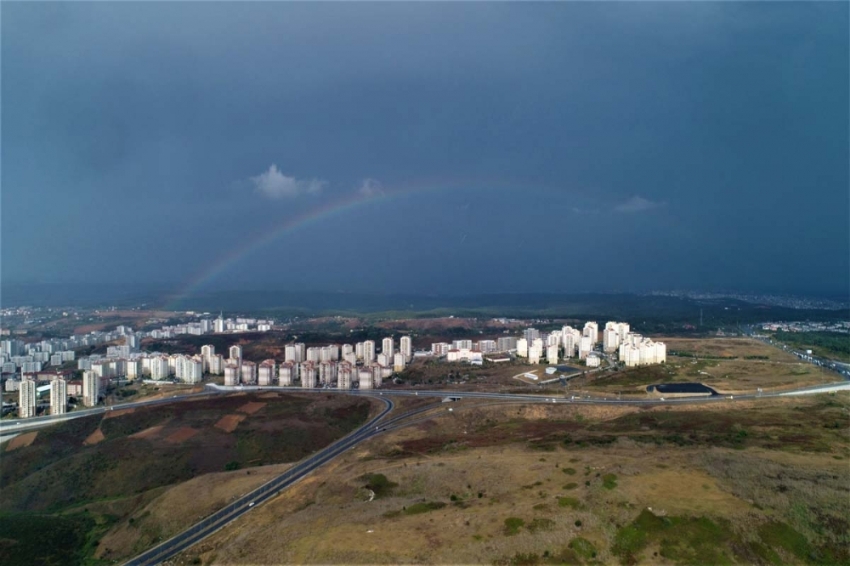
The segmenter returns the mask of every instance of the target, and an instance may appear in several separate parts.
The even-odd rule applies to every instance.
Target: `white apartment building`
[[[236,363],[241,363],[242,359],[242,347],[238,345],[234,345],[229,348],[229,358]]]
[[[193,356],[191,357],[185,357],[182,362],[182,374],[181,378],[184,383],[193,384],[201,383],[203,376],[203,362],[201,356]]]
[[[310,361],[305,361],[300,364],[299,374],[300,372],[301,386],[304,388],[315,388],[317,385],[317,372],[315,364]]]
[[[319,382],[322,386],[326,385],[330,385],[336,382],[337,378],[337,363],[329,360],[320,362],[318,366],[318,378]]]
[[[528,348],[528,362],[531,364],[536,364],[540,363],[540,359],[542,355],[542,340],[536,339],[531,347]]]
[[[373,389],[372,385],[373,377],[373,372],[368,368],[361,368],[358,372],[358,379],[359,389],[364,390],[368,390]]]
[[[284,362],[296,362],[296,348],[294,344],[290,344],[285,346],[284,355]]]
[[[67,382],[59,375],[53,377],[50,384],[50,415],[59,415],[67,413],[68,397],[68,393]]]
[[[241,383],[247,385],[255,385],[257,382],[257,364],[253,362],[249,361],[242,361],[240,366],[241,374]]]
[[[276,362],[272,359],[267,359],[260,363],[258,370],[258,386],[269,386],[273,385],[274,378],[276,374]]]
[[[131,380],[134,380],[142,377],[142,363],[141,359],[137,358],[135,359],[131,359],[126,361],[126,377]]]
[[[100,387],[100,377],[92,371],[83,371],[83,402],[86,406],[93,407],[97,405],[99,399]]]
[[[591,352],[593,348],[593,344],[592,337],[588,335],[583,335],[580,340],[579,347],[579,359],[582,360],[586,359],[587,355]]]
[[[353,375],[356,370],[355,366],[347,362],[343,362],[339,364],[337,372],[337,388],[347,390],[351,389]]]
[[[224,386],[235,386],[239,385],[239,366],[234,363],[227,363],[224,367]]]
[[[363,354],[362,359],[364,364],[369,364],[375,361],[376,357],[375,342],[371,340],[363,341]]]
[[[552,344],[547,346],[547,364],[554,365],[558,363],[559,351],[559,346],[556,342],[556,344]]]
[[[463,350],[464,349],[468,350],[472,350],[473,346],[472,340],[463,339],[459,340],[454,340],[452,344],[453,349]]]
[[[393,357],[393,364],[392,364],[394,372],[401,372],[405,370],[406,364],[406,360],[405,355],[401,352],[397,352]]]
[[[594,321],[587,321],[581,334],[591,338],[591,350],[598,342],[598,324]]]
[[[443,342],[439,343],[431,343],[431,351],[433,355],[439,357],[446,356],[451,348],[450,344]]]
[[[517,337],[500,337],[497,341],[497,351],[502,352],[506,352],[517,349]]]
[[[412,359],[413,354],[412,347],[412,341],[410,336],[402,336],[400,340],[400,345],[399,349],[404,358],[407,363]]]
[[[601,359],[597,353],[593,352],[587,355],[585,362],[586,362],[587,367],[599,367],[601,364]]]
[[[659,342],[653,342],[650,338],[644,337],[638,334],[628,334],[625,341],[619,346],[619,360],[628,367],[666,363],[666,344]]]
[[[214,345],[204,345],[201,349],[201,356],[203,360],[204,367],[204,371],[212,373],[211,370],[211,361],[215,354],[215,349]]]
[[[36,382],[32,379],[25,377],[21,382],[19,386],[19,403],[18,414],[19,418],[30,418],[36,416],[37,406],[37,391]]]
[[[395,352],[394,347],[394,341],[392,337],[387,337],[382,340],[382,348],[381,352],[389,357],[391,360]]]
[[[306,361],[313,362],[317,362],[321,361],[321,348],[311,347],[306,349]]]
[[[518,357],[528,357],[529,351],[529,345],[527,339],[523,338],[517,340],[516,345],[516,352]]]
[[[294,381],[295,382],[297,367],[294,361],[286,361],[278,368],[278,377],[279,385],[284,386],[292,386]]]
[[[377,363],[383,367],[388,367],[392,365],[394,356],[391,356],[383,352],[377,355]]]
[[[224,370],[224,360],[221,354],[216,354],[209,359],[209,366],[208,370],[210,374],[215,375],[222,375]]]
[[[477,344],[477,350],[483,354],[494,352],[498,350],[497,342],[493,340],[480,340]]]
[[[155,356],[150,358],[149,359],[149,363],[151,379],[156,380],[164,380],[168,378],[170,374],[169,363],[168,358],[161,356]]]

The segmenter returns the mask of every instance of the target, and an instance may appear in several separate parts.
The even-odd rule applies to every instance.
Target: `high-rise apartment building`
[[[32,379],[28,377],[24,377],[19,386],[19,405],[18,414],[19,418],[30,418],[36,416],[37,406],[37,399],[36,382]]]
[[[409,362],[412,358],[412,341],[410,336],[402,336],[400,340],[400,351],[404,357],[406,362]]]
[[[386,354],[391,360],[394,354],[394,341],[392,337],[387,337],[382,340],[382,349],[381,353]]]
[[[92,371],[83,371],[83,403],[90,408],[96,406],[99,400],[100,386],[100,377]]]
[[[61,376],[57,375],[51,380],[50,387],[50,415],[58,415],[65,414],[67,411],[68,398],[67,387],[67,383]]]

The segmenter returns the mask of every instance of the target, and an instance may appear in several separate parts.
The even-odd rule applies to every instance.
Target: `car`
[[[248,506],[249,508],[254,506],[255,504],[255,502],[251,501],[253,502],[250,502]]]
[[[662,397],[661,396],[660,401],[665,401],[665,399],[666,398]]]

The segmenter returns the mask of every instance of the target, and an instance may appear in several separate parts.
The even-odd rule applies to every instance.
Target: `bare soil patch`
[[[255,413],[267,405],[263,402],[250,402],[243,405],[236,409],[237,411],[245,413],[250,415]]]
[[[107,412],[104,416],[104,419],[114,418],[117,417],[135,412],[136,408],[128,408],[126,409],[121,409]]]
[[[88,446],[96,444],[104,440],[105,436],[100,428],[98,428],[90,435],[85,439],[84,444]]]
[[[238,424],[246,418],[246,415],[229,414],[231,415],[226,415],[219,420],[214,426],[219,429],[225,432],[229,433],[233,432],[237,428]]]
[[[153,426],[134,434],[129,435],[129,438],[144,439],[149,439],[157,436],[164,427],[160,425],[158,426]]]
[[[13,450],[31,445],[35,440],[38,433],[39,432],[35,431],[21,434],[15,437],[9,441],[6,447],[6,452],[9,452]]]
[[[165,441],[171,443],[176,444],[181,443],[195,436],[198,432],[197,430],[190,427],[182,427],[175,431],[165,438]]]

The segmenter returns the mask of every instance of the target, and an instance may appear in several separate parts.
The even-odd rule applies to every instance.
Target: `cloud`
[[[384,194],[383,185],[379,180],[371,178],[365,178],[361,183],[358,189],[358,193],[366,197],[370,197]]]
[[[250,178],[257,192],[270,199],[292,198],[304,194],[318,194],[323,190],[327,183],[319,179],[297,179],[283,174],[278,168],[276,164],[272,164],[267,171],[257,176]]]
[[[631,198],[615,206],[615,211],[623,213],[637,213],[652,210],[666,205],[666,202],[654,202],[636,195]]]

